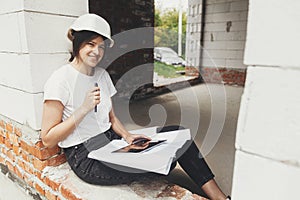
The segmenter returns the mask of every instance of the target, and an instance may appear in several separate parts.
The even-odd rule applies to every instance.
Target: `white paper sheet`
[[[154,140],[168,139],[167,141],[156,147],[150,150],[145,152],[135,153],[111,153],[120,148],[127,146],[129,144],[123,140],[114,140],[105,146],[89,153],[88,157],[105,162],[119,165],[133,168],[168,175],[172,162],[177,150],[183,146],[186,141],[191,139],[190,130],[188,129],[179,130],[167,132],[163,132],[158,134],[156,132],[157,126],[148,128],[131,131],[129,131],[133,134],[142,134],[146,135]]]

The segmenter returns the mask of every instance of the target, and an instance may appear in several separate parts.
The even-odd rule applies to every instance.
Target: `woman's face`
[[[100,61],[103,57],[105,49],[105,44],[102,37],[100,36],[99,36],[94,39],[84,44],[83,45],[79,51],[79,62],[81,62],[86,66],[91,67],[95,67]]]

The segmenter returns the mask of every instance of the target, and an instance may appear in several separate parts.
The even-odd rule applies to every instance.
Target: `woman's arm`
[[[144,135],[132,134],[128,132],[120,121],[116,116],[112,108],[109,114],[111,125],[112,123],[112,128],[116,133],[127,141],[127,143],[131,144],[135,139],[140,138],[146,138],[150,140],[152,140]]]
[[[44,145],[44,146],[48,147],[52,147],[56,145],[61,141],[65,139],[68,135],[72,133],[76,127],[77,124],[79,124],[86,114],[82,109],[79,109],[74,112],[68,119],[62,122],[62,115],[64,107],[60,101],[52,100],[48,100],[44,103],[43,110],[42,127],[41,134],[41,138]]]
[[[60,101],[54,100],[47,100],[44,102],[43,109],[42,123],[41,138],[44,146],[48,147],[52,147],[56,145],[63,140],[73,132],[77,125],[81,122],[88,112],[92,110],[94,106],[100,103],[100,94],[99,87],[95,87],[90,91],[88,92],[85,99],[83,104],[76,110],[74,112],[69,118],[62,122],[62,118],[64,106]]]

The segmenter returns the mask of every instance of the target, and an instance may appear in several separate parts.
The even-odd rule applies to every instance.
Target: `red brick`
[[[47,165],[48,167],[48,160],[44,160],[44,161],[34,157],[33,160],[33,162],[34,168],[40,171],[42,171]]]
[[[39,184],[35,183],[35,188],[37,191],[38,192],[43,196],[45,196],[45,191]]]
[[[33,160],[33,164],[36,169],[40,171],[41,171],[47,166],[57,166],[66,162],[66,158],[64,154],[61,154],[50,158],[46,160],[41,160],[37,158],[34,157]]]
[[[21,148],[21,157],[22,157],[24,161],[31,163],[33,162],[32,156],[33,158],[33,156],[29,154],[25,151],[24,152]]]
[[[54,190],[54,191],[58,191],[58,189],[61,183],[53,181],[54,180],[49,179],[49,177],[45,177],[44,179],[44,183]]]
[[[43,181],[41,172],[36,170],[35,169],[34,174],[35,176],[42,181]]]
[[[1,128],[5,129],[5,122],[2,120],[0,120],[0,127],[3,127]]]
[[[19,147],[20,146],[13,145],[13,152],[18,156],[20,156],[21,151]]]
[[[35,146],[33,144],[27,143],[29,148],[28,147],[28,152],[32,155],[34,155],[35,151]]]
[[[16,146],[20,146],[19,137],[15,134],[11,134],[10,137],[11,143]]]
[[[24,170],[28,173],[30,174],[34,174],[34,167],[33,169],[32,165],[29,165],[31,164],[27,162],[23,162],[24,166]]]
[[[37,148],[35,147],[31,148],[32,155],[36,156],[38,159],[43,160],[47,159],[61,152],[61,150],[57,145],[56,147],[50,148],[41,148],[43,149]]]
[[[5,160],[1,155],[0,158],[0,163],[4,164]]]
[[[22,135],[22,132],[20,128],[16,128],[15,126],[15,134],[19,137],[23,136]]]
[[[31,152],[29,152],[30,146],[27,142],[26,142],[23,140],[21,140],[20,143],[21,148],[25,151],[29,153]]]
[[[20,178],[23,179],[23,176],[24,172],[22,172],[18,169],[19,168],[15,166],[14,169],[15,174]]]
[[[10,143],[13,143],[13,137],[12,139],[13,133],[9,132],[7,132],[6,135],[6,139],[9,140]]]
[[[6,161],[5,164],[11,172],[14,172],[14,168],[13,164],[8,161]]]
[[[31,179],[31,175],[30,175],[26,173],[24,173],[23,180],[31,187],[33,187],[33,180]]]
[[[45,147],[42,142],[41,140],[37,142],[36,141],[35,146],[38,148],[45,148]]]
[[[24,162],[20,159],[17,160],[17,165],[23,169],[24,171],[25,169]]]
[[[7,151],[8,151],[6,147],[2,147],[1,150],[1,152],[5,155],[7,155]]]
[[[57,200],[57,195],[53,194],[51,191],[47,190],[45,192],[45,196],[47,200]]]
[[[13,133],[13,125],[11,123],[7,123],[5,127],[5,128],[9,133]]]
[[[4,141],[6,147],[9,149],[12,149],[12,145],[8,139],[5,139],[5,143]]]
[[[81,200],[83,199],[78,197],[74,194],[73,194],[71,190],[67,188],[63,185],[60,187],[60,192],[66,199],[71,200]]]
[[[14,162],[15,160],[15,155],[12,150],[8,150],[7,152],[7,156],[10,160]]]
[[[36,169],[40,171],[41,171],[47,166],[57,166],[62,164],[66,162],[66,158],[65,154],[59,154],[61,155],[54,156],[46,160],[41,160],[37,158],[33,158],[33,164]]]
[[[57,166],[62,164],[66,162],[66,158],[65,154],[61,154],[56,156],[55,156],[49,159],[48,158],[48,162],[49,166]]]
[[[57,200],[61,200],[62,199],[58,196],[57,195]]]
[[[5,137],[3,137],[0,133],[0,144],[4,144],[5,142]]]
[[[4,137],[6,137],[6,134],[4,130],[0,129],[0,135]]]

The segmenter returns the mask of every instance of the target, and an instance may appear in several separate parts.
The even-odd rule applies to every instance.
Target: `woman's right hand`
[[[91,90],[86,93],[86,96],[84,101],[81,107],[85,113],[87,113],[91,111],[91,110],[95,108],[95,106],[99,104],[100,102],[100,87],[93,87]]]

